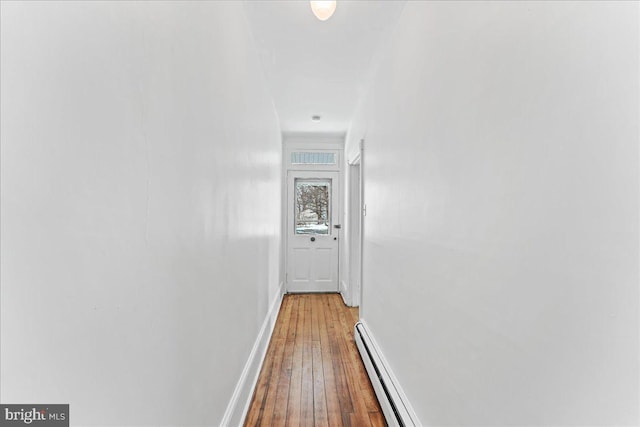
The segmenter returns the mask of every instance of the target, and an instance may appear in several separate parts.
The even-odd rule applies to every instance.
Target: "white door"
[[[339,172],[304,171],[288,171],[287,254],[287,292],[338,292],[338,254],[340,230],[339,188]]]

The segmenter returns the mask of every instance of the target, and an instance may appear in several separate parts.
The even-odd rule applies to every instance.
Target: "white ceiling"
[[[365,82],[379,47],[392,29],[404,5],[405,1],[354,1],[338,0],[335,14],[327,21],[319,21],[311,12],[309,1],[259,1],[245,1],[246,13],[260,54],[266,76],[280,120],[283,133],[343,133],[347,131],[359,99],[365,90]],[[321,119],[318,123],[311,120],[312,115],[321,115]]]

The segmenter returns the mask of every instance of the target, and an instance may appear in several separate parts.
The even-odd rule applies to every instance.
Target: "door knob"
[[[315,237],[311,237],[310,239],[313,243],[316,239]]]

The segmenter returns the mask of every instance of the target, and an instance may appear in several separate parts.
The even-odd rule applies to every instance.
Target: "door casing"
[[[286,286],[287,292],[339,292],[339,271],[341,226],[340,175],[338,171],[306,171],[290,170],[287,174],[286,196],[287,200],[287,216],[285,237],[287,242],[286,271]],[[328,234],[296,234],[294,221],[295,211],[295,185],[296,179],[314,180],[313,179],[331,180],[330,211]]]
[[[337,191],[338,203],[334,218],[340,218],[338,224],[344,224],[344,212],[343,203],[345,190],[343,186],[344,180],[343,159],[344,151],[344,135],[340,134],[333,135],[329,134],[318,135],[300,134],[288,134],[283,136],[283,155],[282,194],[282,246],[281,276],[285,292],[293,292],[288,285],[288,263],[288,215],[290,215],[288,207],[288,175],[290,171],[317,171],[321,172],[332,171],[338,172],[339,178],[339,185],[333,188]],[[292,153],[297,151],[328,152],[335,153],[336,163],[332,165],[301,165],[292,163]],[[342,263],[347,261],[342,259],[344,239],[339,237],[337,241],[339,262],[337,266],[338,288],[331,292],[339,292],[342,288],[346,279],[343,275]],[[341,235],[345,232],[341,229]]]

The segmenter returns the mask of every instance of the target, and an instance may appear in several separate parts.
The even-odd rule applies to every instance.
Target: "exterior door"
[[[305,171],[289,171],[288,175],[287,254],[287,292],[338,292],[338,254],[340,230],[339,215],[339,172]]]

